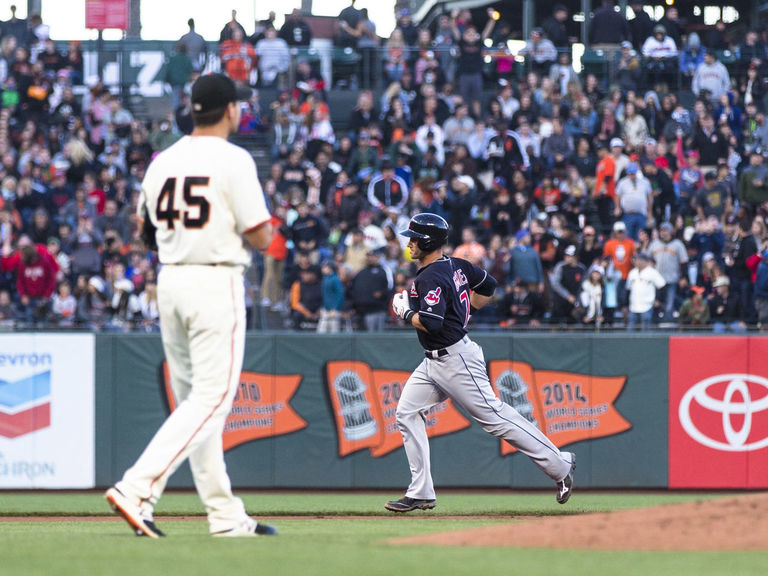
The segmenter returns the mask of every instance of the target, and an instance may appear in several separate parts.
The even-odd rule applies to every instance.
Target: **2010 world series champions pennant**
[[[301,375],[277,375],[243,371],[241,374],[237,393],[230,413],[226,421],[223,434],[223,447],[225,451],[241,444],[262,438],[284,435],[305,428],[307,423],[290,405],[290,401],[296,392],[301,380]],[[177,400],[172,390],[167,362],[163,365],[165,392],[171,412],[177,407]]]
[[[373,457],[381,457],[402,446],[402,437],[396,425],[396,406],[410,373],[406,371],[384,370],[373,370],[367,363],[356,361],[331,361],[326,366],[326,379],[337,428],[339,457],[367,448]],[[445,435],[468,427],[471,423],[457,411],[449,399],[432,407],[426,414],[427,433],[429,437]]]
[[[528,363],[502,360],[489,362],[490,381],[500,399],[511,406],[546,434],[558,448],[578,441],[614,435],[632,428],[631,424],[618,411],[613,404],[626,383],[626,376],[605,377],[549,370],[535,370]],[[517,450],[506,442],[501,441],[501,455],[513,453]]]

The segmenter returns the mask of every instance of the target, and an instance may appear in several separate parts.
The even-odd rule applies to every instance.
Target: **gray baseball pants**
[[[404,445],[411,472],[411,482],[406,492],[406,496],[417,499],[435,499],[435,494],[430,465],[430,453],[425,421],[426,412],[430,407],[449,398],[468,413],[489,433],[504,439],[532,460],[544,473],[557,482],[561,480],[569,473],[571,464],[570,455],[562,452],[536,427],[510,406],[504,403],[495,395],[488,378],[482,348],[465,336],[462,340],[446,349],[449,354],[436,358],[425,358],[408,379],[398,403],[396,414],[396,420],[403,437]]]

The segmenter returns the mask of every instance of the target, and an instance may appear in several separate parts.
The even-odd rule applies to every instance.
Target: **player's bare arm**
[[[270,245],[273,230],[270,222],[268,221],[250,230],[246,230],[243,234],[250,245],[258,250],[264,250]]]

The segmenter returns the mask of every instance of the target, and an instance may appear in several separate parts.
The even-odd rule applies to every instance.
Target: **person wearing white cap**
[[[710,317],[713,323],[713,332],[718,333],[724,333],[728,331],[735,333],[745,333],[747,328],[743,318],[743,316],[738,295],[730,293],[730,281],[727,275],[721,275],[715,279],[712,285],[714,293],[709,302],[710,313]]]
[[[583,311],[580,306],[580,296],[582,282],[586,276],[586,268],[578,261],[576,245],[569,245],[565,248],[563,260],[556,264],[550,276],[550,282],[554,297],[552,316],[554,320],[571,324],[574,320],[581,321],[583,317]]]
[[[614,178],[616,183],[620,179],[624,171],[631,161],[628,155],[624,153],[625,142],[620,138],[612,138],[610,142],[610,152],[615,164],[615,171]]]
[[[582,283],[579,299],[583,312],[583,317],[582,321],[586,324],[592,324],[599,328],[604,321],[605,299],[605,290],[604,283],[605,271],[604,267],[598,264],[593,264],[587,271],[586,277]]]

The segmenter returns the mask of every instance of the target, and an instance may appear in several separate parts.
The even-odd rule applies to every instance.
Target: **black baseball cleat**
[[[166,536],[155,524],[152,517],[143,512],[140,507],[133,502],[118,489],[115,486],[106,491],[105,497],[114,511],[124,518],[138,536],[146,536],[155,539]]]
[[[385,506],[386,509],[394,512],[403,513],[418,509],[424,510],[436,508],[436,499],[416,499],[405,496],[397,500],[387,502]]]
[[[557,483],[557,502],[560,504],[565,504],[570,497],[573,487],[573,475],[576,468],[576,461],[575,454],[571,453],[571,467],[566,477]]]

